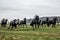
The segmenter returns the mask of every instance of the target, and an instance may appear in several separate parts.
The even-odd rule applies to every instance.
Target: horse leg
[[[45,26],[46,28],[46,23]]]
[[[4,27],[4,24],[1,25]]]
[[[10,26],[7,28],[10,29]]]
[[[47,24],[48,28],[50,24]]]
[[[19,26],[22,27],[22,25]]]
[[[3,24],[0,25],[3,26]]]
[[[55,24],[53,26],[55,29]]]
[[[43,23],[41,26],[43,27]]]
[[[15,26],[15,30],[17,27],[18,26]]]
[[[39,29],[39,24],[37,25],[38,27]]]
[[[54,27],[55,29],[55,24]]]
[[[4,27],[6,27],[6,24],[4,24]]]

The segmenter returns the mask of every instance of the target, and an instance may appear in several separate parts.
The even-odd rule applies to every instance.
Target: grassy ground
[[[60,40],[60,27],[58,26],[55,27],[57,28],[47,27],[40,27],[39,29],[33,30],[32,31],[32,27],[28,26],[27,28],[25,27],[26,28],[21,28],[19,27],[13,30],[7,30],[7,27],[3,28],[5,27],[0,27],[0,40]]]

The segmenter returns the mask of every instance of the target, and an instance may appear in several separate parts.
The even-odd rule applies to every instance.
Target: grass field
[[[21,28],[19,27],[15,29],[11,30],[7,30],[7,27],[3,28],[5,27],[0,27],[0,40],[60,40],[60,26],[56,26],[56,28],[50,27],[41,27],[41,25],[39,29],[32,30],[32,27],[28,26],[27,28],[25,27],[26,28]]]

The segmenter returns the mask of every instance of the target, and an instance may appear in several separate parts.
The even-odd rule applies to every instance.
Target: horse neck
[[[46,22],[50,21],[48,20],[50,19],[46,19]]]

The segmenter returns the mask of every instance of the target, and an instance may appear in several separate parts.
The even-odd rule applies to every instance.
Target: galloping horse
[[[38,27],[39,28],[41,20],[39,20],[39,16],[37,14],[34,19],[35,20],[31,20],[33,21],[29,24],[33,27],[33,30],[37,28]]]
[[[6,26],[8,19],[2,19],[1,24],[1,26],[6,27]]]
[[[45,21],[44,19],[41,24],[43,26],[44,24],[46,28],[47,22],[49,19],[47,16]]]
[[[24,20],[21,20],[19,25],[24,27],[25,24],[27,28],[27,24],[26,19],[25,17]]]
[[[48,28],[52,23],[52,25],[54,28],[56,24],[56,21],[58,21],[57,17],[54,17],[53,20],[49,20],[48,19],[47,24]]]
[[[33,30],[37,28],[39,28],[39,27],[41,23],[40,24],[41,20],[37,21],[36,20],[32,20],[32,23],[31,21],[30,26],[34,27],[33,28]]]
[[[14,19],[14,20],[10,22],[10,26],[7,28],[10,29],[11,27],[11,31],[14,27],[16,28],[18,24],[16,19]]]

